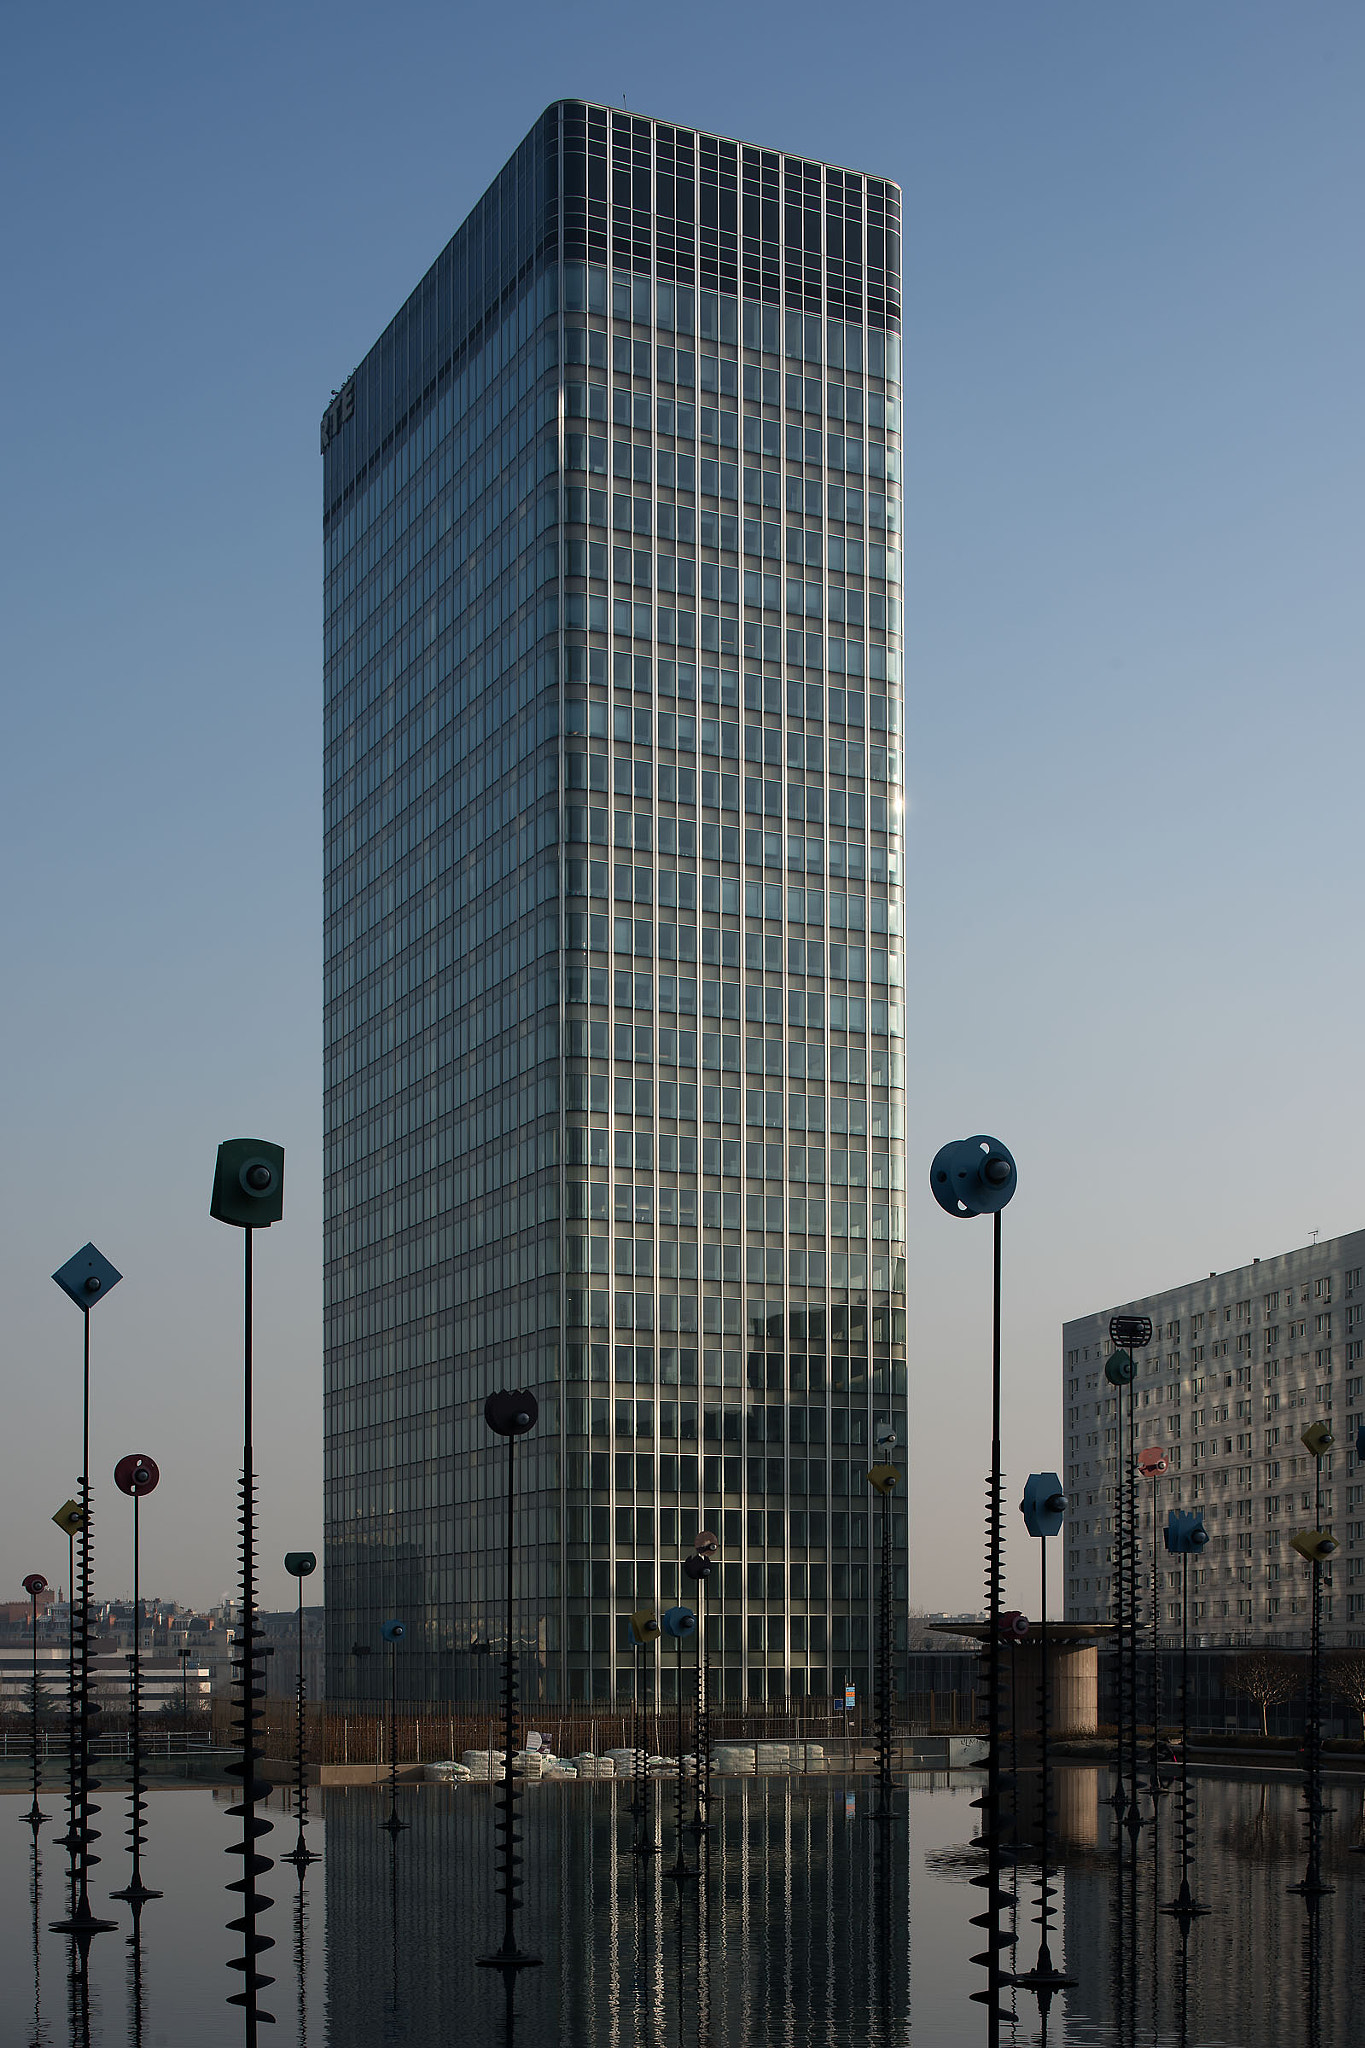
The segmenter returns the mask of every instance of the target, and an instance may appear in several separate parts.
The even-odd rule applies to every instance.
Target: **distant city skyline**
[[[145,1448],[163,1472],[143,1519],[144,1575],[208,1604],[232,1581],[238,1417],[238,1265],[206,1209],[216,1143],[242,1132],[288,1148],[286,1215],[258,1255],[258,1444],[265,1604],[288,1605],[285,1549],[321,1546],[321,1204],[316,413],[545,104],[576,91],[832,163],[866,163],[904,188],[907,690],[907,1162],[912,1600],[937,1609],[979,1605],[989,1241],[935,1211],[924,1178],[939,1143],[981,1129],[1003,1138],[1021,1167],[1005,1230],[1006,1484],[1061,1461],[1057,1331],[1101,1304],[1361,1227],[1348,1143],[1362,1103],[1354,1025],[1365,973],[1352,943],[1361,730],[1357,346],[1365,284],[1349,261],[1365,143],[1358,114],[1365,18],[1339,3],[1294,16],[1256,0],[1110,16],[1067,0],[1041,13],[987,1],[966,13],[863,8],[841,22],[850,83],[831,87],[824,16],[701,11],[685,40],[669,18],[533,11],[509,22],[400,3],[386,39],[346,4],[318,22],[254,7],[166,26],[157,12],[30,14],[11,27],[1,142],[12,200],[2,233],[16,316],[0,339],[8,390],[4,638],[5,1126],[6,1474],[0,1532],[15,1569],[65,1579],[66,1543],[50,1522],[78,1467],[79,1319],[47,1276],[88,1238],[126,1275],[94,1330],[95,1589],[129,1583],[130,1512],[109,1478],[116,1456]],[[337,110],[356,103],[373,148],[337,153]],[[1030,1603],[1029,1553],[1015,1542],[1014,1604]],[[452,109],[452,75],[479,87]]]

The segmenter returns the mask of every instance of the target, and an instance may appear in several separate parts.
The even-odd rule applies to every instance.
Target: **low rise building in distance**
[[[1137,1448],[1160,1447],[1170,1464],[1154,1489],[1142,1480],[1139,1525],[1145,1546],[1158,1540],[1170,1507],[1201,1508],[1212,1541],[1190,1578],[1191,1640],[1200,1645],[1307,1644],[1312,1570],[1290,1546],[1294,1533],[1317,1526],[1317,1481],[1321,1480],[1321,1522],[1342,1546],[1324,1575],[1323,1616],[1326,1642],[1337,1645],[1365,1642],[1365,1476],[1353,1449],[1364,1412],[1362,1345],[1365,1340],[1365,1230],[1102,1309],[1063,1324],[1062,1383],[1066,1453],[1066,1613],[1072,1620],[1109,1620],[1120,1391],[1104,1378],[1111,1314],[1148,1315],[1154,1325],[1151,1346],[1137,1353]],[[1163,1556],[1160,1568],[1163,1631],[1179,1626],[1179,1574]],[[1300,1435],[1314,1421],[1326,1421],[1336,1438],[1318,1473]]]

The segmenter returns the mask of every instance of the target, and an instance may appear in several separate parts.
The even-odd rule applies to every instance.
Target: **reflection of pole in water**
[[[1321,2048],[1321,1918],[1316,1897],[1305,1893],[1304,1963],[1305,1967],[1305,2048]]]
[[[297,2048],[307,2048],[307,1927],[305,1882],[307,1862],[316,1859],[314,1853],[304,1849],[304,1859],[295,1862],[298,1880],[294,1913],[294,1961],[296,1981]]]
[[[30,1879],[31,1937],[33,1972],[33,2048],[39,2048],[44,2038],[44,2030],[41,2007],[41,1853],[38,1833],[35,1828],[31,1846]]]
[[[148,1897],[162,1896],[158,1893],[148,1893],[144,1896],[131,1897],[132,1931],[128,1938],[129,1956],[129,2005],[130,2015],[129,2048],[143,2048],[145,2016],[141,1940],[141,1913]]]

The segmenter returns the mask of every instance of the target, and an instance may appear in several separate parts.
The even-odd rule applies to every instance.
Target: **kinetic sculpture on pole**
[[[1196,1902],[1191,1885],[1192,1837],[1188,1759],[1189,1737],[1189,1634],[1188,1569],[1190,1556],[1200,1557],[1210,1540],[1200,1510],[1170,1509],[1164,1536],[1165,1549],[1181,1559],[1181,1662],[1180,1695],[1181,1714],[1180,1825],[1181,1881],[1176,1897],[1160,1909],[1176,1917],[1185,1933],[1192,1918],[1210,1910]]]
[[[1336,1889],[1323,1879],[1321,1864],[1322,1824],[1327,1810],[1322,1801],[1322,1569],[1340,1547],[1336,1538],[1322,1526],[1322,1461],[1335,1444],[1334,1433],[1324,1421],[1307,1426],[1299,1438],[1315,1460],[1315,1528],[1292,1535],[1291,1545],[1311,1566],[1311,1622],[1309,1678],[1305,1732],[1305,1814],[1307,1837],[1307,1861],[1304,1878],[1290,1889],[1306,1897],[1311,1907],[1317,1898]]]
[[[255,1809],[269,1795],[269,1786],[257,1773],[262,1756],[259,1706],[266,1692],[264,1650],[257,1631],[255,1493],[253,1434],[253,1245],[256,1231],[282,1220],[284,1149],[268,1141],[239,1139],[222,1142],[218,1150],[210,1209],[212,1217],[244,1232],[243,1456],[240,1489],[240,1648],[233,1661],[240,1760],[226,1768],[242,1780],[241,1801],[227,1812],[242,1822],[241,1841],[228,1849],[242,1858],[242,1876],[226,1888],[242,1893],[243,1913],[227,1925],[243,1936],[244,1955],[230,1960],[229,1967],[242,1972],[243,1988],[227,2000],[245,2009],[247,2048],[255,2048],[259,2022],[273,2023],[273,2016],[260,2009],[257,1994],[274,1980],[256,1970],[257,1957],[275,1943],[257,1931],[257,1915],[273,1901],[256,1890],[255,1881],[273,1862],[257,1852],[257,1840],[273,1828]]]
[[[1151,1482],[1151,1505],[1152,1553],[1150,1583],[1150,1629],[1151,1663],[1149,1691],[1151,1715],[1150,1792],[1153,1803],[1152,1820],[1157,1820],[1157,1800],[1169,1789],[1160,1777],[1160,1726],[1162,1695],[1159,1653],[1160,1589],[1160,1567],[1161,1545],[1158,1524],[1157,1498],[1160,1479],[1168,1471],[1168,1461],[1164,1450],[1154,1447],[1138,1452],[1137,1465],[1139,1473]]]
[[[1039,1540],[1040,1574],[1040,1664],[1039,1715],[1041,1786],[1039,1808],[1041,1819],[1040,1869],[1038,1883],[1040,1946],[1033,1970],[1013,1976],[1014,1984],[1036,1991],[1045,2017],[1051,1996],[1059,1990],[1076,1983],[1053,1965],[1049,1944],[1054,1888],[1051,1883],[1051,1758],[1050,1735],[1051,1680],[1048,1645],[1047,1594],[1047,1538],[1061,1531],[1067,1504],[1059,1476],[1052,1472],[1029,1475],[1020,1506],[1028,1533]]]
[[[683,1820],[685,1756],[682,1656],[682,1643],[697,1633],[697,1615],[693,1609],[684,1604],[667,1609],[662,1618],[663,1633],[673,1640],[675,1647],[676,1697],[676,1736],[677,1750],[675,1812],[676,1859],[666,1874],[680,1884],[692,1881],[698,1874],[687,1864],[684,1852],[684,1825]]]
[[[390,1808],[388,1816],[383,1825],[394,1838],[410,1825],[398,1816],[396,1808],[397,1774],[396,1741],[397,1669],[397,1645],[406,1635],[405,1625],[399,1620],[393,1619],[382,1624],[381,1631],[382,1638],[389,1647],[390,1674],[389,1721],[388,1735]]]
[[[694,1814],[690,1825],[694,1841],[700,1841],[709,1823],[711,1756],[709,1712],[709,1676],[706,1645],[706,1589],[712,1573],[718,1543],[713,1533],[703,1530],[697,1535],[693,1553],[683,1562],[683,1572],[696,1588],[698,1621],[696,1677]]]
[[[1142,1823],[1137,1794],[1138,1705],[1137,1637],[1136,1388],[1137,1365],[1133,1353],[1151,1344],[1154,1330],[1149,1316],[1117,1315],[1110,1318],[1109,1335],[1116,1348],[1105,1365],[1105,1377],[1116,1388],[1117,1474],[1112,1596],[1117,1650],[1116,1780],[1112,1803],[1116,1814],[1132,1840]],[[1128,1389],[1127,1428],[1125,1439],[1123,1388]]]
[[[82,1463],[77,1503],[68,1502],[55,1518],[77,1537],[75,1584],[72,1591],[72,1723],[70,1753],[68,1846],[73,1860],[73,1901],[70,1919],[54,1924],[54,1931],[75,1934],[84,1954],[94,1933],[112,1929],[117,1923],[96,1918],[89,1907],[89,1871],[99,1860],[89,1846],[100,1837],[89,1818],[100,1810],[89,1799],[100,1783],[90,1775],[90,1722],[98,1708],[91,1695],[90,1648],[90,1610],[93,1563],[92,1512],[89,1463],[90,1365],[90,1318],[93,1307],[105,1298],[123,1276],[89,1242],[51,1276],[83,1314]]]
[[[515,1632],[514,1531],[515,1495],[515,1446],[518,1437],[531,1431],[539,1417],[536,1397],[527,1389],[493,1392],[485,1399],[485,1423],[497,1435],[505,1438],[508,1447],[505,1561],[504,1762],[500,1801],[501,1811],[497,1824],[504,1926],[501,1946],[493,1953],[476,1958],[480,1966],[498,1968],[508,1974],[524,1967],[539,1966],[541,1959],[520,1950],[516,1942],[514,1916],[520,1905],[519,1848],[516,1807],[518,1792],[514,1768],[518,1737],[518,1680]]]
[[[35,1834],[47,1817],[39,1808],[39,1795],[41,1776],[40,1711],[41,1700],[37,1651],[38,1599],[40,1594],[47,1590],[48,1582],[43,1575],[34,1573],[24,1577],[23,1587],[30,1600],[31,1658],[30,1730],[31,1734],[31,1807],[23,1817]]]
[[[633,1823],[632,1850],[637,1857],[653,1855],[656,1847],[651,1816],[650,1782],[648,1773],[647,1670],[645,1654],[659,1639],[662,1630],[652,1608],[636,1609],[629,1619],[635,1666],[635,1681],[632,1705],[632,1796],[630,1809]]]
[[[872,1818],[884,1827],[893,1818],[891,1694],[894,1639],[891,1497],[902,1478],[899,1469],[889,1461],[898,1441],[895,1432],[887,1427],[877,1431],[876,1444],[879,1462],[868,1471],[868,1482],[880,1497],[880,1574],[876,1684],[876,1731],[878,1802]]]
[[[986,1652],[987,1785],[982,1808],[981,1840],[987,1854],[987,1873],[971,1882],[986,1891],[987,1912],[971,1922],[987,1930],[987,1949],[971,1959],[989,1971],[988,1990],[971,1995],[987,2007],[989,2040],[995,2048],[1001,2020],[1009,2018],[998,1998],[1005,1978],[1000,1955],[1016,1938],[1001,1925],[1001,1910],[1010,1900],[1002,1887],[1001,1656],[1000,1633],[1003,1561],[1001,1438],[1001,1213],[1017,1189],[1017,1170],[1012,1154],[996,1139],[979,1135],[941,1147],[930,1167],[930,1185],[935,1199],[948,1214],[965,1219],[984,1214],[993,1215],[991,1423],[991,1459],[988,1486],[986,1582],[988,1625]]]
[[[154,1490],[159,1481],[159,1467],[146,1454],[133,1454],[118,1461],[114,1471],[115,1486],[133,1499],[133,1647],[130,1663],[130,1690],[132,1765],[130,1793],[130,1839],[132,1870],[128,1887],[112,1896],[131,1902],[135,1913],[147,1899],[162,1895],[142,1884],[141,1855],[145,1840],[144,1819],[146,1804],[142,1765],[142,1742],[140,1643],[142,1620],[140,1593],[140,1500]]]
[[[288,1552],[284,1558],[284,1569],[297,1580],[297,1653],[295,1799],[297,1826],[296,1844],[285,1860],[293,1862],[301,1878],[308,1864],[318,1859],[318,1853],[308,1848],[305,1836],[307,1817],[306,1734],[306,1682],[304,1664],[303,1579],[315,1572],[317,1560],[313,1552]]]

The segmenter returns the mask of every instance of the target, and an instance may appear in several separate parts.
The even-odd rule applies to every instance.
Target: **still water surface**
[[[277,1865],[260,1883],[276,1902],[261,1924],[277,1943],[260,1965],[276,1978],[261,2000],[277,2022],[260,2036],[281,2048],[496,2048],[885,2048],[914,2041],[942,2048],[987,2041],[972,1916],[976,1782],[962,1774],[912,1779],[888,1847],[879,1849],[871,1785],[850,1778],[718,1780],[702,1881],[678,1892],[668,1800],[660,1829],[665,1851],[641,1867],[631,1853],[627,1785],[544,1783],[525,1792],[525,1903],[518,1938],[543,1964],[520,1974],[510,2015],[499,1976],[474,1964],[501,1936],[501,1904],[492,1890],[493,1808],[489,1787],[401,1789],[401,1810],[412,1825],[393,1842],[381,1827],[387,1804],[369,1788],[325,1792],[309,1832],[324,1855],[300,1884],[291,1865]],[[1365,1835],[1360,1786],[1334,1786],[1326,1873],[1336,1888],[1313,1915],[1286,1889],[1300,1875],[1299,1790],[1292,1782],[1200,1781],[1195,1891],[1213,1910],[1188,1935],[1153,1909],[1178,1883],[1173,1802],[1165,1801],[1156,1848],[1144,1830],[1133,1884],[1118,1882],[1105,1773],[1074,1766],[1059,1773],[1058,1808],[1063,1850],[1053,1954],[1078,1982],[1053,2003],[1044,2037],[1036,1999],[1018,1991],[1003,2040],[1139,2048],[1345,2048],[1365,2041],[1365,1856],[1348,1853]],[[0,2044],[10,2048],[236,2048],[244,2039],[243,2015],[224,2004],[238,1938],[227,1933],[231,1793],[194,1789],[151,1793],[144,1878],[164,1893],[142,1910],[140,1943],[129,1943],[129,1908],[106,1897],[127,1880],[118,1792],[107,1786],[92,1904],[120,1924],[94,1941],[85,1991],[72,1974],[70,1943],[47,1928],[66,1906],[65,1858],[51,1840],[63,1821],[49,1821],[34,1852],[20,1797],[0,1799]],[[1037,1953],[1031,1871],[1020,1871],[1020,1967]],[[276,1794],[267,1854],[292,1846],[293,1822]]]

